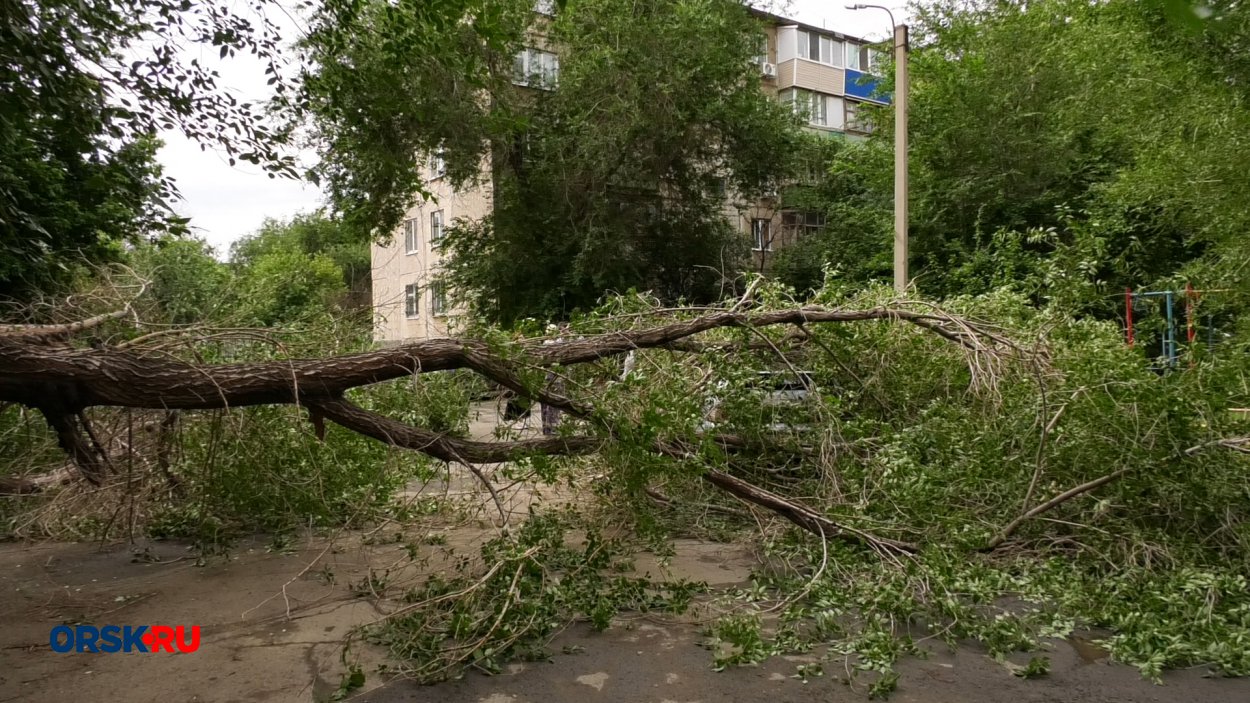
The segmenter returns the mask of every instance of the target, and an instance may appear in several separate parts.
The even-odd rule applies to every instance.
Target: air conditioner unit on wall
[[[766,78],[775,78],[777,74],[777,68],[775,64],[768,62],[761,62],[760,67],[762,76]]]

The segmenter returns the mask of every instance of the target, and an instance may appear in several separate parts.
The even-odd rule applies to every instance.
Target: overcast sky
[[[181,214],[191,217],[191,226],[223,255],[234,240],[257,229],[266,217],[282,218],[316,209],[321,203],[321,192],[309,185],[282,179],[270,179],[257,167],[246,164],[231,167],[224,157],[212,151],[202,152],[199,146],[174,133],[163,134],[166,145],[160,153],[160,160],[179,186],[184,200],[175,207]],[[890,30],[888,15],[879,10],[852,11],[845,9],[845,0],[792,0],[771,7],[776,13],[847,34],[879,40],[888,37]],[[221,84],[250,101],[267,96],[263,66],[237,57],[220,65]],[[878,4],[890,7],[901,22],[904,18],[904,1],[882,0]],[[284,18],[277,18],[285,23],[284,30],[294,39],[299,29]],[[207,63],[214,63],[215,55],[200,57]],[[753,4],[767,7],[766,1]]]

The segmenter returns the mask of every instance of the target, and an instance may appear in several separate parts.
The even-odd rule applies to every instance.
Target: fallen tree
[[[556,338],[514,338],[493,329],[358,353],[290,358],[286,343],[256,330],[164,328],[112,312],[65,325],[0,327],[0,401],[40,411],[1,414],[0,439],[40,435],[48,474],[9,480],[9,492],[27,494],[63,482],[66,455],[85,479],[51,496],[71,498],[57,515],[69,515],[138,485],[174,518],[145,521],[156,533],[214,543],[224,523],[241,532],[285,524],[347,524],[360,509],[364,521],[390,522],[398,487],[462,466],[489,490],[503,517],[509,485],[577,482],[606,499],[581,506],[586,529],[622,524],[723,535],[757,527],[771,569],[755,576],[795,628],[772,633],[758,620],[733,614],[715,636],[754,647],[730,652],[722,663],[749,661],[831,637],[811,613],[862,612],[863,622],[833,641],[864,658],[879,655],[872,643],[906,637],[882,623],[947,622],[943,637],[980,639],[997,655],[1036,645],[1037,637],[1075,619],[1124,634],[1109,647],[1153,677],[1163,667],[1210,663],[1231,674],[1249,671],[1243,651],[1216,646],[1243,634],[1239,564],[1246,564],[1245,423],[1242,372],[1236,361],[1205,359],[1160,376],[1122,343],[1114,326],[1039,310],[1011,293],[948,302],[951,312],[875,290],[822,306],[792,307],[763,285],[758,297],[713,309],[661,309],[641,298],[612,300]],[[591,539],[584,552],[570,554],[556,504],[514,524],[459,578],[418,588],[420,608],[401,608],[383,639],[414,664],[417,677],[439,676],[473,660],[473,651],[447,645],[448,628],[467,617],[495,653],[541,644],[549,620],[538,610],[607,618],[612,609],[650,607],[612,586],[614,567]],[[553,436],[476,439],[424,410],[474,378],[562,410],[574,419]],[[757,386],[760,373],[818,377],[820,387],[790,416],[773,417]],[[1000,612],[986,604],[1023,597],[1048,604],[1026,614]],[[163,436],[179,415],[176,457]],[[635,351],[635,370],[623,376],[619,356]],[[470,392],[445,408],[464,418]],[[137,427],[153,446],[134,456]],[[1208,619],[1215,602],[1215,625],[1195,630],[1194,618]],[[1163,653],[1154,645],[1156,632],[1173,633]],[[406,455],[399,447],[436,461],[390,461]],[[29,429],[41,414],[54,434]],[[787,524],[816,537],[792,540]],[[130,479],[134,465],[155,480]]]
[[[933,333],[978,355],[988,356],[1021,350],[997,331],[939,311],[918,311],[902,307],[878,307],[862,310],[834,310],[811,307],[755,313],[730,309],[662,325],[568,340],[531,339],[518,344],[517,358],[507,359],[484,342],[471,339],[430,339],[382,350],[322,359],[301,359],[239,364],[199,364],[147,353],[134,347],[76,347],[68,343],[76,336],[127,314],[128,309],[66,324],[0,326],[0,402],[14,402],[40,411],[56,434],[59,443],[89,481],[98,484],[108,469],[108,458],[84,411],[99,406],[166,410],[219,409],[268,404],[293,404],[307,408],[314,425],[326,420],[393,446],[415,450],[445,461],[468,465],[508,461],[535,454],[570,455],[598,452],[614,435],[613,421],[597,411],[592,403],[575,400],[522,380],[523,369],[585,364],[637,350],[665,347],[679,348],[701,333],[726,327],[755,329],[786,324],[803,331],[807,325],[869,321],[906,322]],[[364,409],[344,398],[345,391],[409,375],[467,368],[517,393],[532,397],[584,419],[603,430],[602,436],[560,436],[526,440],[487,442],[460,439],[402,423]],[[702,475],[708,483],[744,501],[769,510],[820,536],[852,539],[895,550],[915,551],[913,544],[844,528],[811,508],[713,468]],[[678,458],[694,451],[678,442],[656,441],[650,450]],[[718,435],[713,441],[730,451],[743,447],[742,438]]]
[[[38,410],[84,478],[98,485],[111,469],[110,459],[87,414],[91,408],[106,407],[157,410],[218,410],[266,405],[289,405],[305,409],[320,438],[327,420],[364,437],[467,467],[493,491],[476,466],[536,457],[588,455],[610,450],[630,434],[629,420],[606,410],[594,387],[579,394],[558,391],[542,380],[551,369],[574,369],[642,350],[661,349],[679,355],[752,353],[770,356],[794,370],[789,356],[810,345],[867,389],[866,383],[839,358],[820,328],[862,324],[906,325],[944,341],[960,352],[966,371],[966,394],[980,388],[992,404],[1007,364],[1019,367],[1014,373],[1035,386],[1040,422],[1035,464],[1019,513],[982,539],[981,550],[1003,549],[1021,526],[1074,499],[1139,470],[1127,464],[1076,485],[1055,484],[1052,497],[1035,501],[1051,438],[1070,404],[1091,393],[1089,385],[1076,388],[1067,402],[1049,408],[1046,389],[1066,382],[1042,345],[1023,346],[1000,328],[918,302],[853,307],[750,308],[749,296],[729,306],[695,312],[652,310],[645,317],[662,321],[623,327],[611,319],[596,333],[557,339],[531,338],[507,342],[483,338],[437,338],[348,355],[238,363],[205,363],[175,356],[154,343],[181,331],[166,328],[113,343],[75,344],[75,340],[97,328],[134,316],[131,306],[68,323],[48,325],[0,325],[0,401]],[[480,441],[406,423],[364,408],[347,396],[350,391],[401,378],[457,369],[467,370],[515,393],[560,409],[581,420],[580,432],[539,438]],[[637,448],[657,456],[698,463],[701,481],[739,500],[771,512],[822,538],[837,537],[899,552],[915,552],[918,543],[849,527],[781,492],[785,485],[767,479],[764,486],[733,468],[735,456],[750,459],[766,452],[795,454],[803,462],[826,461],[829,447],[775,445],[767,438],[718,431],[650,436]],[[1239,441],[1207,437],[1154,459],[1159,466],[1197,454],[1201,449],[1240,446]],[[55,477],[8,481],[11,493],[32,493],[64,479],[63,471]],[[863,397],[888,410],[881,393],[874,391]],[[738,338],[707,335],[738,330]],[[724,457],[708,460],[707,445]],[[837,422],[826,413],[821,421]]]

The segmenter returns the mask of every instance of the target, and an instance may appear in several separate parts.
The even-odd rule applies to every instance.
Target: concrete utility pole
[[[871,8],[885,10],[889,15],[893,31],[895,68],[894,106],[895,110],[895,186],[894,203],[895,225],[894,254],[894,286],[897,294],[905,294],[909,283],[908,259],[909,255],[909,211],[908,207],[909,191],[908,158],[908,95],[909,91],[908,64],[909,39],[907,25],[895,23],[892,11],[885,6],[868,4],[846,5],[851,11]]]
[[[895,197],[894,283],[896,292],[901,295],[905,293],[909,284],[909,177],[908,146],[908,95],[909,91],[908,62],[908,25],[895,25],[894,30],[894,43],[896,75],[895,100]]]

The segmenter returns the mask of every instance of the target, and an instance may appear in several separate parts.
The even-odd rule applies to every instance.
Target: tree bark
[[[70,384],[55,391],[70,408],[106,406],[164,409],[209,409],[298,402],[307,397],[337,397],[347,390],[417,373],[463,368],[486,372],[489,364],[502,363],[484,343],[475,340],[429,339],[395,348],[322,359],[299,359],[254,363],[202,365],[115,348],[89,349],[50,346],[42,343],[44,336],[29,336],[14,332],[0,334],[0,401],[10,400],[38,408],[39,383]],[[546,366],[580,364],[624,353],[636,349],[661,347],[715,328],[897,319],[920,326],[966,347],[978,349],[1008,344],[1004,339],[952,317],[901,309],[835,310],[806,308],[755,314],[732,312],[714,313],[690,320],[635,331],[617,332],[544,345],[537,339],[521,345],[521,349],[535,365]]]

